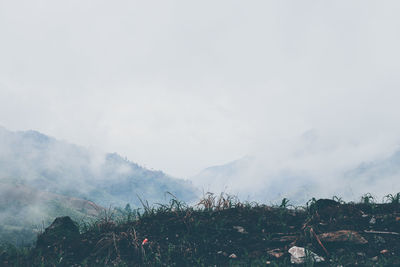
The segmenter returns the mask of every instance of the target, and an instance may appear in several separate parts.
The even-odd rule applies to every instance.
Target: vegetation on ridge
[[[287,199],[283,199],[281,205],[269,206],[246,202],[242,203],[237,198],[223,194],[217,196],[208,192],[196,207],[190,207],[174,198],[170,200],[169,205],[150,206],[143,202],[143,208],[133,210],[128,206],[124,209],[105,212],[101,218],[93,223],[80,225],[80,234],[66,217],[62,220],[69,222],[64,225],[55,222],[40,235],[36,247],[23,250],[14,250],[7,248],[0,252],[0,262],[6,266],[174,266],[261,266],[265,265],[278,266],[289,266],[292,260],[288,250],[294,246],[306,248],[307,253],[303,264],[309,266],[367,265],[392,266],[400,264],[400,194],[388,195],[382,203],[377,203],[371,195],[364,195],[359,203],[345,203],[336,197],[332,200],[310,200],[305,207],[293,207]],[[323,257],[324,261],[316,262],[310,251]]]

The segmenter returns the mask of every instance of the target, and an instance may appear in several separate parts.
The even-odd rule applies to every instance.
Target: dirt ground
[[[109,214],[89,225],[80,233],[69,225],[68,232],[60,225],[43,233],[35,247],[23,253],[0,252],[0,259],[4,266],[30,266],[34,265],[55,266],[215,266],[290,266],[296,262],[296,258],[289,253],[289,249],[295,247],[305,248],[305,257],[297,259],[302,265],[309,266],[400,266],[400,206],[398,202],[378,204],[368,202],[360,203],[344,203],[325,199],[309,201],[307,207],[293,208],[284,200],[280,206],[272,207],[247,203],[233,202],[224,198],[219,203],[203,202],[199,208],[188,207],[176,201],[169,206],[163,206],[157,209],[148,209],[142,214],[126,214],[118,220]]]

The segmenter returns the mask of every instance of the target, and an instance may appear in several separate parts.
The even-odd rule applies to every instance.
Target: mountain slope
[[[208,191],[217,192],[226,192],[232,194],[237,195],[242,199],[252,199],[255,201],[275,203],[279,202],[284,198],[290,198],[292,203],[304,203],[311,198],[313,194],[317,191],[317,184],[308,173],[302,170],[296,170],[282,169],[274,171],[268,170],[254,157],[246,157],[241,159],[222,165],[207,168],[194,177],[193,181],[195,185]]]
[[[151,203],[160,202],[165,202],[165,192],[170,192],[180,199],[189,202],[197,197],[197,191],[189,182],[171,177],[160,171],[152,171],[144,168],[123,158],[117,154],[102,154],[94,153],[84,148],[54,139],[35,131],[12,132],[0,127],[0,180],[16,181],[30,187],[62,195],[87,199],[106,207],[112,205],[124,205],[128,203],[134,206],[141,205],[137,195]]]
[[[226,164],[205,169],[192,179],[197,187],[216,192],[224,191],[233,194],[237,194],[241,198],[250,198],[256,201],[277,203],[283,198],[289,198],[293,204],[303,204],[312,197],[325,197],[340,196],[349,201],[358,199],[366,192],[370,192],[380,200],[387,194],[394,194],[400,191],[400,185],[398,181],[400,177],[400,151],[396,151],[388,156],[373,160],[365,161],[360,157],[358,162],[347,164],[338,164],[329,161],[339,161],[346,157],[345,153],[312,151],[304,153],[299,158],[295,150],[294,156],[288,156],[283,159],[266,159],[262,157],[246,157]]]
[[[81,199],[68,197],[38,190],[25,185],[2,181],[0,185],[0,243],[6,242],[20,245],[30,243],[35,240],[37,234],[44,226],[49,224],[55,217],[68,215],[79,222],[90,218],[94,219],[101,215],[103,209],[92,202]]]

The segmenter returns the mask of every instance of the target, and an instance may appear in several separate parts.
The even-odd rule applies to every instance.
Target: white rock
[[[306,262],[307,258],[314,262],[321,262],[326,260],[323,257],[319,256],[313,252],[302,247],[292,246],[288,251],[291,255],[291,263],[294,264],[302,264]]]
[[[241,226],[234,226],[232,227],[238,231],[238,232],[243,234],[247,234],[247,233],[243,227]]]

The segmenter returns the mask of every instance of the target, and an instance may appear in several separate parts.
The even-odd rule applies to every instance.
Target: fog
[[[282,169],[294,170],[326,181],[325,188],[329,187],[334,176],[355,168],[360,163],[384,159],[396,151],[400,142],[399,82],[400,61],[399,12],[400,4],[396,1],[200,1],[29,1],[0,1],[0,124],[11,130],[33,129],[69,142],[107,152],[117,152],[149,168],[160,169],[175,177],[192,178],[209,166],[220,165],[248,156],[257,158],[258,169],[233,182],[238,189],[250,185],[249,190],[269,181],[261,173],[273,174]]]
[[[189,181],[173,178],[160,171],[152,171],[128,160],[115,153],[102,154],[79,146],[58,140],[35,131],[12,132],[0,127],[0,182],[13,185],[22,185],[33,190],[92,201],[104,207],[111,206],[123,206],[128,203],[133,206],[141,205],[138,196],[152,204],[156,202],[161,203],[170,201],[166,196],[167,190],[183,201],[191,201],[198,197],[195,189]]]
[[[192,179],[194,184],[205,191],[224,192],[235,195],[245,200],[276,204],[284,198],[288,198],[294,204],[299,204],[303,205],[312,198],[324,198],[339,197],[346,201],[359,201],[362,196],[368,193],[372,194],[376,201],[384,201],[384,197],[390,194],[395,194],[400,191],[398,180],[400,176],[400,151],[399,146],[394,146],[385,140],[379,140],[363,143],[354,142],[343,143],[326,140],[329,134],[321,134],[314,130],[306,132],[300,136],[275,145],[270,145],[262,152],[253,154],[223,165],[215,166],[206,169]]]

